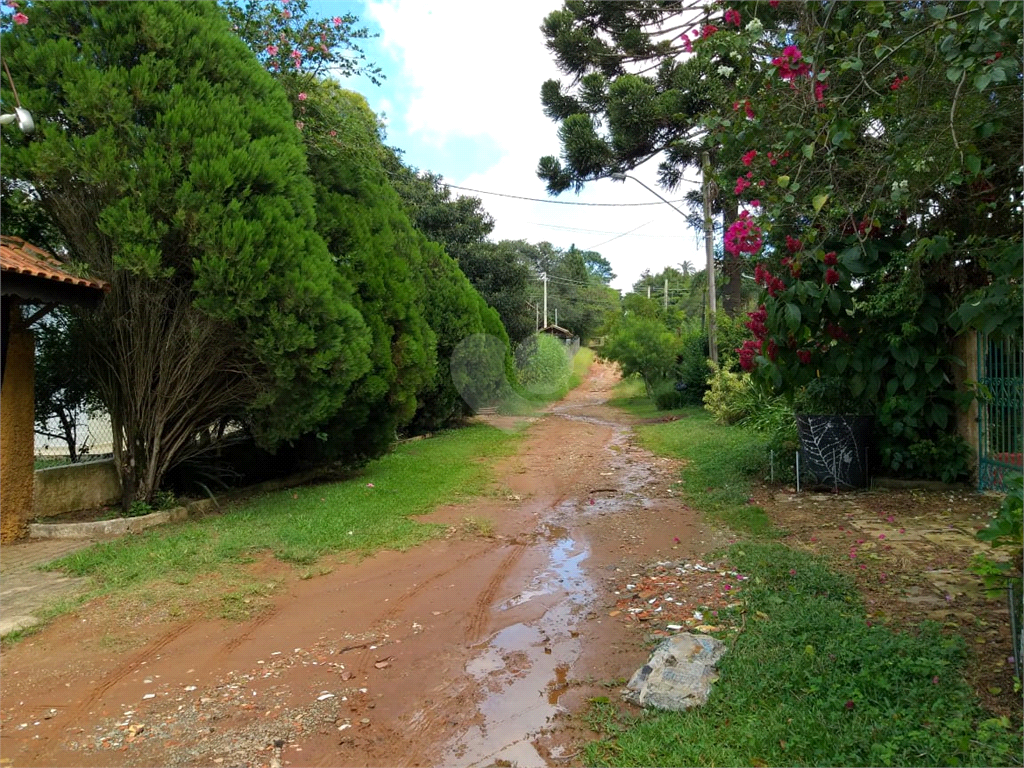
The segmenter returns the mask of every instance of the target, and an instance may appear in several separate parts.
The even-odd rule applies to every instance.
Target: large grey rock
[[[659,644],[646,664],[635,672],[623,693],[623,699],[640,706],[679,711],[706,704],[712,683],[718,679],[715,664],[725,654],[726,646],[711,636],[684,633],[665,640]]]

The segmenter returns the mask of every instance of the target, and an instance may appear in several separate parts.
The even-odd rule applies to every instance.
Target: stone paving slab
[[[0,546],[0,638],[15,631],[30,627],[40,622],[38,614],[58,600],[80,594],[88,588],[89,579],[84,577],[71,577],[59,572],[48,572],[39,570],[39,566],[96,543],[99,540],[53,540],[28,540]]]

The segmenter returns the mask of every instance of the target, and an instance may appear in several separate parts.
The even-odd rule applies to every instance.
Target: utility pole
[[[669,282],[666,277],[664,288],[664,309],[667,316],[668,310],[668,290]]]
[[[650,299],[651,297],[651,286],[652,285],[648,284],[647,289],[647,298]]]
[[[548,277],[546,272],[543,272],[541,278],[543,282],[543,314],[544,328],[548,327],[548,310],[547,295]]]
[[[713,245],[713,223],[711,211],[712,188],[711,167],[709,152],[705,151],[703,155],[702,171],[703,179],[703,204],[707,278],[708,286],[708,329],[709,357],[717,366],[718,360],[716,337],[716,296],[714,262]]]
[[[540,304],[535,305],[536,325],[536,330],[539,331],[540,329]]]

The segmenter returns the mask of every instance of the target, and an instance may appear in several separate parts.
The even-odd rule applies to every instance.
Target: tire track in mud
[[[381,614],[370,624],[371,628],[386,623],[404,610],[409,601],[434,584],[465,565],[493,552],[493,548],[489,547],[480,551],[466,555],[462,557],[443,570],[436,572],[406,591],[390,605],[388,609]],[[355,668],[355,674],[363,674],[367,672],[371,663],[371,656],[364,653]]]
[[[249,622],[243,631],[233,638],[229,640],[220,647],[213,657],[214,661],[230,654],[253,635],[256,631],[276,617],[280,610],[277,606],[273,606]]]
[[[479,641],[488,622],[488,617],[494,601],[494,597],[498,589],[508,576],[508,572],[522,556],[526,550],[527,544],[514,544],[512,550],[498,565],[493,576],[474,601],[464,635],[466,641],[471,644]]]
[[[66,715],[71,722],[76,722],[80,720],[85,712],[98,701],[113,687],[138,668],[144,662],[190,630],[199,622],[198,618],[184,622],[167,632],[156,640],[148,644],[141,650],[103,676],[99,683],[82,699],[78,705],[67,711]]]

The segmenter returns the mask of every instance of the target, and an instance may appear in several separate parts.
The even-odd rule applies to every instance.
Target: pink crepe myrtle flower
[[[23,12],[18,12],[13,15],[12,19],[15,24],[23,25],[27,24],[29,20],[27,16]]]
[[[277,46],[272,44],[267,46],[266,51],[269,56],[276,56],[279,50]]]
[[[298,100],[300,101],[304,101],[308,98],[306,93],[301,91],[298,95]]]
[[[337,28],[341,26],[343,22],[342,18],[338,16],[336,16],[332,18],[332,22],[334,27]]]

